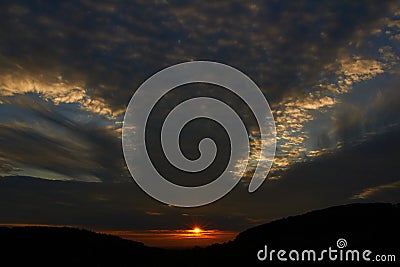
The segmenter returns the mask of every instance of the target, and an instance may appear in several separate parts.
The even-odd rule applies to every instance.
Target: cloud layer
[[[214,218],[213,222],[229,228],[226,217],[231,214],[237,230],[250,224],[304,210],[359,199],[398,200],[393,193],[399,191],[398,178],[392,171],[390,178],[384,170],[391,170],[399,155],[388,146],[365,146],[377,138],[391,136],[399,127],[399,79],[400,6],[398,1],[265,1],[261,2],[233,1],[205,3],[201,1],[144,1],[108,3],[86,0],[46,3],[39,1],[1,1],[0,10],[0,39],[0,174],[8,176],[26,175],[45,179],[113,182],[130,181],[121,152],[120,134],[124,110],[137,87],[154,73],[170,65],[192,60],[211,60],[231,65],[246,73],[261,88],[273,111],[277,129],[277,152],[270,178],[280,178],[268,182],[253,200],[242,204],[243,192],[237,193],[222,203],[236,203],[222,215],[223,204],[199,210]],[[39,185],[26,194],[34,199],[43,191],[48,199],[39,199],[36,207],[24,206],[23,198],[11,209],[3,211],[8,222],[25,218],[20,211],[54,212],[61,204],[72,218],[86,214],[79,223],[89,225],[98,215],[105,221],[104,226],[116,226],[110,217],[122,211],[128,222],[138,221],[136,226],[141,228],[150,218],[167,216],[172,225],[181,211],[170,211],[170,207],[155,208],[155,203],[146,198],[133,183],[106,185],[80,183],[73,195],[50,196],[53,185]],[[154,122],[160,122],[173,105],[187,98],[207,94],[222,98],[237,108],[242,117],[247,118],[253,148],[248,173],[253,171],[260,139],[250,117],[237,99],[218,88],[193,86],[181,94],[176,92],[165,97],[154,115]],[[222,139],[223,134],[209,123],[201,127],[195,124],[186,130],[182,149],[194,158],[198,152],[193,142],[209,132]],[[366,165],[369,173],[363,170],[367,158],[356,150],[360,148],[376,162],[376,169]],[[272,209],[279,199],[282,212],[261,213],[257,209]],[[51,223],[72,223],[66,218],[59,221],[42,215],[41,220]],[[80,203],[85,203],[95,211],[73,211]],[[187,175],[167,170],[183,182]],[[210,178],[220,171],[217,167],[208,173]],[[6,189],[1,195],[4,201],[10,196]],[[103,213],[99,212],[104,203],[108,209]],[[292,201],[280,195],[293,195]],[[157,161],[163,156],[155,152]],[[74,183],[65,183],[68,188]],[[130,193],[138,198],[129,198]],[[60,186],[57,192],[65,190]]]

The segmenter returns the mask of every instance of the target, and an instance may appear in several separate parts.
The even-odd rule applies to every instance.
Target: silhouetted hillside
[[[342,238],[348,242],[344,250],[355,249],[362,251],[367,249],[372,251],[373,255],[380,254],[395,254],[397,261],[397,265],[400,260],[399,248],[400,232],[400,205],[376,203],[374,204],[354,204],[329,208],[312,212],[302,215],[290,217],[275,221],[249,229],[239,234],[235,240],[225,245],[206,248],[209,254],[213,254],[219,259],[220,263],[224,262],[224,258],[216,255],[225,255],[230,262],[257,263],[273,265],[284,263],[276,261],[276,251],[283,249],[288,252],[293,249],[301,250],[312,249],[319,252],[330,247],[337,249],[337,240]],[[269,250],[276,249],[274,262],[261,262],[257,260],[257,252],[262,249],[266,244]],[[396,264],[386,262],[378,265],[394,265]],[[360,265],[364,266],[367,262],[360,261]],[[329,260],[323,263],[333,264]],[[305,265],[312,264],[308,261]],[[336,260],[334,264],[340,264]]]
[[[355,249],[362,251],[367,249],[373,252],[370,257],[378,254],[395,255],[398,264],[400,260],[399,245],[400,206],[389,204],[352,204],[312,212],[302,215],[290,217],[269,223],[244,231],[233,241],[204,248],[198,248],[179,251],[160,249],[147,247],[140,243],[122,239],[114,236],[93,233],[89,231],[70,228],[40,227],[28,227],[0,228],[0,245],[2,261],[9,260],[16,265],[27,264],[31,265],[74,266],[213,266],[241,265],[245,266],[262,265],[296,265],[292,262],[280,262],[275,258],[274,262],[257,260],[257,252],[267,246],[269,251],[273,249],[277,251],[283,249],[287,251],[296,250],[312,249],[319,252],[330,247],[337,249],[337,240],[343,237],[347,242],[347,246],[342,250]],[[395,266],[396,263],[384,262],[375,265],[379,266]],[[360,260],[359,264],[350,261],[349,266],[359,265],[363,266],[367,263]],[[329,264],[340,264],[340,261],[323,261]],[[313,262],[306,262],[301,265],[309,265]],[[370,262],[366,265],[372,265],[377,262]]]
[[[146,262],[149,258],[153,264],[162,263],[162,259],[153,255],[163,255],[165,250],[147,247],[141,243],[123,239],[119,237],[91,232],[86,230],[64,227],[15,227],[11,228],[5,227],[0,227],[0,253],[2,261],[9,259],[13,266],[26,266],[24,264],[29,264],[29,266],[92,266],[149,266]]]

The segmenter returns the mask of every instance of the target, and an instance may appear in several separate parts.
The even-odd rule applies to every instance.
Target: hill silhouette
[[[339,238],[347,240],[347,246],[343,249],[357,249],[361,251],[367,249],[372,251],[376,254],[394,254],[399,262],[400,218],[400,204],[373,203],[375,204],[352,204],[324,209],[307,213],[302,215],[285,218],[249,229],[239,234],[235,240],[225,245],[206,248],[209,254],[229,256],[230,262],[252,264],[271,264],[271,262],[260,262],[257,258],[257,252],[267,245],[269,250],[273,249],[277,250],[283,249],[288,252],[293,249],[301,250],[306,249],[313,249],[318,252],[329,247],[337,249],[336,243]],[[280,262],[275,260],[272,265],[293,265],[295,262]],[[340,262],[332,262],[328,260],[323,263],[338,265]],[[303,264],[307,266],[314,262],[307,262]],[[359,265],[363,266],[367,263],[361,261]]]
[[[374,254],[396,255],[397,265],[400,260],[399,247],[400,204],[392,204],[376,203],[374,204],[353,204],[329,208],[278,220],[249,229],[241,233],[231,242],[213,245],[205,248],[198,248],[183,250],[171,250],[148,247],[141,243],[127,240],[114,236],[96,233],[85,230],[63,227],[0,227],[0,252],[2,262],[7,261],[15,265],[27,264],[36,266],[178,266],[212,266],[243,265],[247,266],[260,265],[296,265],[300,262],[279,262],[276,257],[273,262],[257,260],[257,252],[267,245],[269,250],[292,250],[313,249],[318,252],[329,247],[337,249],[336,241],[341,238],[347,240],[347,245],[344,249],[371,250]],[[395,266],[396,262],[377,263],[372,261],[367,263],[361,261],[348,263],[352,265],[362,265]],[[324,263],[336,265],[346,263],[338,261],[332,262],[324,261]],[[303,262],[303,265],[318,264],[322,264],[317,262]]]

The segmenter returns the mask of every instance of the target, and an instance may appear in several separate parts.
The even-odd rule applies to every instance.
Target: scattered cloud
[[[102,3],[86,0],[49,4],[38,2],[11,4],[5,2],[0,5],[1,27],[9,30],[0,33],[0,105],[9,109],[27,106],[30,114],[34,109],[35,103],[17,104],[19,96],[39,97],[50,105],[45,113],[36,111],[31,123],[15,118],[1,118],[4,128],[0,136],[16,145],[1,144],[7,151],[2,169],[6,172],[12,166],[29,164],[33,167],[72,176],[97,177],[102,180],[120,176],[122,157],[119,142],[121,127],[120,122],[127,103],[135,90],[148,77],[164,67],[189,60],[212,60],[232,65],[249,75],[260,87],[269,101],[275,117],[277,132],[277,151],[271,175],[277,177],[294,164],[312,159],[339,150],[348,140],[357,138],[358,132],[354,128],[365,128],[367,119],[377,108],[393,115],[394,104],[390,110],[382,108],[395,101],[388,92],[373,83],[380,77],[399,74],[399,52],[397,48],[399,32],[399,4],[395,1],[369,1],[365,3],[339,2],[328,3],[323,1],[310,5],[305,1],[252,3],[241,1],[210,3],[206,5],[201,1],[193,1],[189,4],[167,1],[124,3]],[[364,108],[349,96],[356,94],[362,85],[377,91],[375,102]],[[251,141],[253,148],[247,172],[252,172],[260,142],[255,134]],[[42,154],[29,163],[29,155],[38,151]],[[25,156],[14,150],[24,143]],[[393,124],[394,119],[386,116],[385,125]],[[77,168],[72,171],[65,169],[68,162]],[[50,148],[32,149],[40,146],[40,141]],[[372,127],[367,132],[379,132]],[[55,163],[56,159],[66,164]]]
[[[82,110],[83,110],[95,113],[103,116],[107,118],[113,118],[121,113],[112,111],[104,99],[92,99],[87,93],[84,81],[75,81],[71,82],[64,80],[62,76],[58,74],[34,75],[26,73],[20,65],[19,68],[9,69],[3,69],[0,73],[0,96],[3,104],[8,102],[9,97],[17,95],[22,95],[30,93],[35,93],[45,100],[57,105],[64,103],[68,104],[73,103],[78,103]]]
[[[360,193],[353,196],[352,199],[373,199],[385,191],[396,191],[397,194],[400,190],[400,181],[396,181],[396,182],[376,186],[367,188],[365,189]]]
[[[86,122],[78,122],[70,119],[59,112],[57,108],[39,99],[35,100],[29,97],[20,97],[14,98],[13,107],[20,107],[23,116],[21,120],[12,119],[1,123],[0,134],[0,158],[4,158],[6,163],[1,165],[9,172],[12,165],[26,166],[36,169],[65,175],[73,179],[93,180],[99,179],[103,181],[120,180],[123,172],[121,151],[115,148],[121,146],[114,130],[96,126]],[[17,174],[21,172],[12,170]],[[55,179],[60,175],[54,175]]]
[[[206,229],[220,229],[233,232],[241,231],[260,222],[265,218],[265,222],[330,206],[363,201],[399,202],[398,169],[398,153],[400,146],[397,131],[376,135],[363,143],[341,150],[334,154],[324,155],[311,162],[297,164],[283,174],[281,179],[270,179],[254,194],[249,195],[246,187],[238,186],[229,194],[212,204],[192,209],[182,209],[161,204],[147,195],[134,183],[87,183],[71,181],[66,182],[35,179],[27,177],[0,177],[0,201],[2,204],[2,224],[20,223],[25,224],[74,225],[91,229],[111,229],[120,231],[147,232],[156,229],[168,230],[191,229],[197,224]],[[375,191],[366,198],[351,199],[357,195],[368,192]],[[164,213],[162,216],[149,216],[146,212]],[[382,186],[380,190],[370,190]]]

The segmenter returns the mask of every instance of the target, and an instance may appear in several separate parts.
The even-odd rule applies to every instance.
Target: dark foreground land
[[[147,247],[141,243],[122,239],[118,237],[90,232],[90,231],[71,228],[43,227],[0,227],[0,254],[1,266],[246,266],[261,265],[265,266],[302,265],[307,266],[311,265],[320,266],[322,262],[282,262],[278,261],[275,252],[273,261],[266,260],[261,262],[257,258],[257,252],[267,245],[268,251],[284,249],[288,253],[294,249],[301,251],[305,249],[318,251],[318,257],[321,251],[328,248],[337,249],[337,240],[343,237],[347,242],[347,246],[343,248],[344,252],[356,249],[361,253],[367,249],[373,251],[369,257],[373,259],[376,254],[395,255],[395,262],[362,262],[329,261],[327,254],[323,265],[370,266],[399,266],[400,260],[400,204],[375,204],[354,204],[329,208],[279,220],[249,229],[239,234],[235,240],[224,244],[213,245],[205,248],[197,248],[178,251]]]

